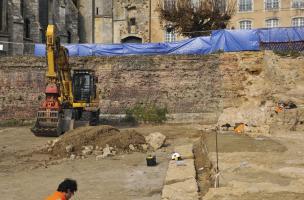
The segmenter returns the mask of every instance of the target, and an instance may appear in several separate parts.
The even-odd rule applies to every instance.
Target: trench
[[[221,166],[226,162],[221,160],[221,158],[225,154],[233,155],[239,153],[260,153],[267,152],[271,154],[282,153],[288,149],[283,145],[276,141],[266,137],[260,137],[254,138],[244,135],[237,135],[232,132],[228,132],[223,134],[218,134],[219,168],[221,172]],[[215,183],[216,168],[215,151],[216,147],[215,132],[211,133],[203,133],[200,138],[194,143],[193,150],[195,160],[196,178],[197,179],[199,195],[201,199],[208,193],[209,189],[214,187]],[[267,182],[284,186],[289,185],[293,178],[283,176],[263,170],[255,171],[255,169],[249,167],[245,169],[245,167],[238,171],[237,167],[235,171],[232,170],[235,176],[231,175],[224,177],[229,180],[222,181],[220,176],[220,187],[226,187],[230,180],[236,181],[256,183]],[[289,193],[284,196],[286,197],[293,196],[298,194]],[[268,199],[269,194],[257,194],[259,195],[265,195],[262,197]],[[249,196],[253,194],[245,194]]]

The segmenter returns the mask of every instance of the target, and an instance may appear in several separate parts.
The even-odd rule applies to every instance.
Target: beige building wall
[[[292,26],[292,19],[295,17],[304,17],[304,7],[300,9],[292,8],[293,0],[279,0],[279,8],[269,9],[265,8],[265,2],[268,0],[252,0],[252,11],[240,11],[240,1],[242,0],[237,0],[236,7],[236,13],[232,18],[228,28],[240,29],[240,21],[247,20],[251,21],[251,28],[266,28],[266,20],[271,19],[278,19],[278,27],[288,27]]]
[[[95,43],[108,44],[112,43],[112,18],[104,17],[96,17],[95,20]]]
[[[97,43],[105,44],[109,44],[113,42],[113,36],[112,38],[113,33],[113,29],[112,28],[113,24],[112,15],[112,1],[106,0],[95,0],[94,5],[95,5],[94,14],[94,36],[95,38],[94,42]]]
[[[151,42],[155,43],[160,42],[165,42],[166,40],[165,35],[166,37],[166,24],[162,24],[159,17],[159,11],[158,13],[159,4],[159,0],[151,0]],[[175,40],[177,41],[185,39],[186,38],[182,36],[175,33]]]
[[[159,14],[157,9],[159,4],[159,0],[115,0],[111,1],[107,0],[95,0],[95,9],[93,9],[95,13],[94,18],[94,42],[107,44],[112,43],[122,43],[126,39],[130,38],[141,39],[141,43],[146,43],[150,42],[154,43],[163,42],[166,40],[165,36],[166,28],[161,23],[159,18]],[[175,40],[179,40],[184,38],[175,33]],[[135,26],[131,25],[130,18],[135,18]]]
[[[88,42],[94,41],[96,43],[121,43],[126,41],[133,42],[133,41],[145,43],[150,42],[154,43],[161,42],[165,42],[168,37],[168,33],[166,37],[167,24],[161,24],[158,10],[159,0],[95,0],[95,9],[90,10],[95,10],[93,32],[92,35],[90,27],[91,25],[90,18],[93,12],[89,13],[91,5],[86,4],[86,9],[80,9],[80,11],[84,16],[85,21],[83,29]],[[276,2],[277,0],[251,0],[252,4],[252,9],[247,11],[240,11],[240,3],[248,0],[235,0],[235,14],[232,18],[227,28],[241,29],[239,28],[263,28],[267,27],[266,20],[272,19],[276,19],[278,23],[272,26],[283,27],[288,27],[292,26],[292,19],[296,17],[304,17],[304,0],[303,1],[303,8],[292,8],[293,2],[298,0],[278,0],[279,5],[278,8],[270,9],[266,9],[265,2]],[[250,27],[241,27],[239,23],[245,20],[250,21]],[[186,39],[184,37],[175,33],[173,39],[177,41],[179,40]],[[130,18],[136,18],[133,26]],[[79,2],[84,5],[84,0]],[[94,39],[89,38],[94,34]]]
[[[93,33],[93,18],[94,14],[92,13],[93,9],[92,9],[94,4],[94,0],[78,0],[79,18],[79,32],[80,42],[83,43],[92,43],[94,42]]]
[[[165,40],[165,32],[164,28],[161,24],[159,17],[158,10],[157,12],[158,4],[159,2],[156,0],[152,0],[151,3],[151,38],[151,42],[155,43],[160,42],[166,41]]]

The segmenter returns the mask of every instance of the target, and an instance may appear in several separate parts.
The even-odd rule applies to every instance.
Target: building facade
[[[154,42],[171,42],[183,38],[176,34],[169,24],[161,24],[158,11],[157,11],[159,0],[78,0],[80,16],[80,42],[87,43],[116,43],[135,42],[139,43]],[[235,14],[232,18],[227,28],[236,29],[268,28],[279,27],[304,26],[304,0],[232,0],[226,1],[235,5]],[[169,1],[177,1],[175,0],[166,0]]]
[[[166,41],[171,42],[179,38],[170,27],[160,23],[158,11],[157,10],[159,2],[158,0],[79,0],[80,23],[79,25],[83,33],[80,33],[80,41],[84,43],[102,43],[106,44],[113,43],[137,43],[158,42],[162,42]]]
[[[78,11],[76,6],[77,2],[70,0],[0,0],[0,55],[19,55],[33,53],[34,43],[41,43],[45,42],[45,32],[48,24],[55,24],[58,30],[58,33],[61,38],[62,42],[79,42],[78,29]]]
[[[229,25],[229,28],[238,29],[268,28],[279,27],[293,27],[304,26],[304,0],[237,0],[236,5],[236,11],[234,16],[233,16]]]

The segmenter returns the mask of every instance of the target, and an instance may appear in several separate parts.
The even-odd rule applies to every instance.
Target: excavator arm
[[[46,36],[47,39],[46,44],[47,69],[46,76],[46,81],[45,98],[42,102],[37,114],[36,122],[31,131],[37,136],[58,136],[70,129],[74,128],[74,121],[80,121],[78,122],[88,121],[90,125],[97,125],[99,118],[99,113],[98,102],[96,94],[96,78],[93,70],[73,70],[73,78],[71,68],[69,64],[68,50],[60,44],[60,38],[56,36],[56,30],[54,25],[48,25]]]
[[[57,136],[63,133],[67,129],[65,123],[64,119],[66,115],[64,112],[64,109],[71,109],[73,104],[72,80],[71,73],[71,69],[68,62],[68,52],[66,48],[60,45],[60,39],[56,35],[55,25],[48,25],[46,36],[47,40],[46,44],[47,60],[46,85],[45,94],[45,99],[43,100],[38,112],[37,113],[37,118],[36,122],[34,126],[31,130],[36,135]],[[72,114],[70,114],[70,118],[72,118]]]
[[[48,68],[46,76],[49,82],[55,82],[59,88],[59,100],[60,104],[67,106],[72,106],[73,102],[72,84],[71,69],[69,65],[68,57],[68,53],[67,49],[60,44],[60,38],[56,36],[55,25],[49,25],[47,29],[46,38],[47,36],[47,43],[46,47],[47,51],[47,58]]]

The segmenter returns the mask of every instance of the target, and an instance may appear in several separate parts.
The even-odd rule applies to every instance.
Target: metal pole
[[[95,5],[95,0],[92,0],[92,43],[95,43],[95,8],[96,10]]]
[[[150,7],[149,14],[149,41],[151,44],[151,36],[152,32],[151,34],[152,25],[151,22],[152,24],[152,5],[151,1],[153,0],[150,0],[149,3],[149,9]]]
[[[112,0],[112,9],[111,7],[112,13],[111,12],[112,15],[112,45],[114,42],[114,1]]]
[[[219,167],[218,160],[219,162],[218,155],[218,127],[216,130],[216,160],[217,164],[216,169],[216,186],[219,187]]]

